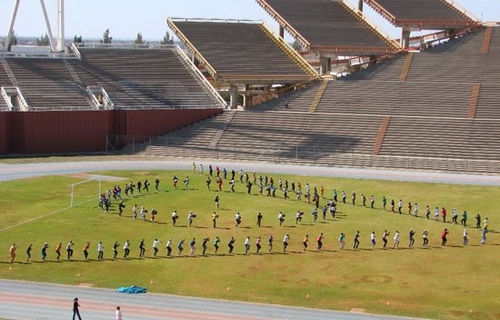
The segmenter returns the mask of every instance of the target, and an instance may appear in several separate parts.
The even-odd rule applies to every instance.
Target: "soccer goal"
[[[68,185],[68,187],[70,190],[70,207],[76,206],[92,201],[98,203],[101,192],[101,176],[95,176],[95,177],[76,183]]]

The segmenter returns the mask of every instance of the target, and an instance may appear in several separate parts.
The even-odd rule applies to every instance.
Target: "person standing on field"
[[[322,241],[324,237],[323,238],[323,233],[319,233],[321,234],[317,237],[317,249],[318,251],[322,249],[323,243]]]
[[[14,262],[16,255],[17,246],[13,243],[9,250],[10,258],[11,256],[10,263],[12,264]]]
[[[119,305],[116,309],[115,314],[115,320],[123,320],[123,314],[122,314],[120,306]]]

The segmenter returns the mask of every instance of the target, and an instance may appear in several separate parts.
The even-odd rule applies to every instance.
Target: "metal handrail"
[[[1,94],[7,105],[9,109],[9,111],[13,111],[14,107],[12,104],[10,97],[7,93],[5,89],[6,88],[2,86],[0,90],[1,92]],[[12,88],[13,90],[13,87],[9,87]]]
[[[309,49],[311,45],[309,41],[308,41],[294,28],[289,24],[287,22],[284,18],[263,0],[256,0],[257,4],[258,4],[266,11],[270,14],[272,18],[273,18],[279,23],[283,23],[283,26],[285,30],[289,33],[295,38],[303,44],[306,49]]]
[[[362,12],[357,8],[352,6],[353,5],[349,3],[345,0],[341,0],[340,2],[344,7],[349,9],[350,10],[351,10],[354,15],[358,15],[369,27],[378,33],[383,37],[385,41],[393,47],[393,49],[400,50],[402,49],[401,45],[391,36],[384,30],[377,25],[374,21]]]
[[[171,17],[167,19],[167,24],[171,29],[188,48],[192,51],[196,58],[200,60],[200,61],[207,69],[210,74],[211,74],[215,81],[217,81],[217,72],[205,58],[187,38],[180,30],[175,24]]]
[[[227,104],[226,102],[218,92],[210,83],[195,64],[189,58],[181,48],[177,44],[176,51],[178,53],[185,63],[189,65],[190,69],[194,72],[197,77],[202,83],[205,88],[210,91],[219,103],[220,103],[221,107],[225,107]]]
[[[75,44],[76,43],[72,43],[71,45],[71,49],[73,52],[73,54],[74,52],[80,61],[81,59],[81,54],[78,48]]]
[[[285,50],[286,50],[292,54],[297,61],[302,67],[306,68],[307,73],[316,78],[320,77],[319,73],[309,64],[303,56],[296,52],[296,50],[282,38],[277,35],[273,29],[265,22],[263,22],[262,25],[269,34],[274,37],[274,39],[278,41],[279,44],[283,46]]]
[[[125,49],[175,49],[175,44],[161,44],[160,42],[156,43],[148,43],[140,44],[120,42],[114,43],[109,43],[92,42],[88,43],[78,43],[74,44],[76,48],[92,48]]]
[[[453,0],[441,0],[451,5],[461,13],[470,19],[477,22],[477,23],[481,23],[481,20],[473,14],[467,10],[461,5],[457,2]]]
[[[24,96],[21,91],[19,87],[15,87],[16,89],[18,101],[21,103],[21,110],[24,111],[30,111],[31,108],[25,99]]]

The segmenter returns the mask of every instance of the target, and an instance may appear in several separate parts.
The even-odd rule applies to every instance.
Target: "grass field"
[[[206,189],[205,180],[207,176],[186,171],[128,172],[115,171],[99,173],[127,180],[102,182],[103,190],[130,181],[161,179],[160,191],[139,194],[129,197],[122,195],[126,205],[124,216],[117,216],[116,201],[108,214],[97,207],[97,183],[87,183],[76,188],[75,197],[95,200],[64,211],[71,197],[67,185],[83,181],[84,177],[55,176],[0,183],[1,198],[0,241],[4,253],[0,261],[0,277],[4,278],[114,288],[131,285],[143,286],[154,292],[342,310],[360,309],[366,312],[443,319],[500,319],[499,234],[494,231],[498,217],[496,200],[500,190],[496,187],[451,185],[272,175],[277,184],[279,178],[318,187],[324,186],[326,198],[331,198],[333,188],[347,191],[349,201],[353,189],[358,195],[357,205],[339,203],[337,217],[323,220],[321,214],[314,224],[311,213],[314,206],[298,201],[292,194],[290,200],[283,200],[280,190],[276,198],[260,196],[256,186],[248,196],[244,184],[236,183],[236,193],[230,193],[228,182],[224,181],[223,192],[217,192],[214,177],[211,192]],[[426,204],[447,208],[449,220],[453,207],[469,213],[469,246],[462,247],[462,226],[423,219]],[[383,194],[389,199],[403,199],[405,214],[407,202],[418,203],[420,217],[395,214],[380,209]],[[131,219],[133,204],[158,209],[157,223]],[[477,212],[491,221],[487,245],[480,245],[480,232],[473,228]],[[214,198],[217,193],[220,197],[218,228],[212,229],[211,215],[215,209]],[[74,261],[66,261],[64,248],[69,239],[75,242]],[[369,198],[372,193],[376,199],[375,210],[360,205],[363,192]],[[14,241],[18,247],[16,264],[9,265],[8,249]],[[40,263],[40,249],[45,240],[50,244],[47,263]],[[174,257],[165,257],[165,241],[171,237],[174,241]],[[386,228],[390,232],[389,249],[381,249],[381,235]],[[401,232],[401,248],[392,250],[392,237],[397,229]],[[158,258],[152,258],[152,242],[156,237],[162,241]],[[105,248],[105,261],[96,261],[98,241],[103,241]],[[416,229],[416,246],[408,249],[408,232],[410,228]],[[127,238],[131,243],[131,258],[124,260],[122,246]],[[359,229],[361,236],[360,250],[351,250],[354,234]],[[445,227],[450,230],[447,247],[441,247],[440,234]],[[91,241],[90,260],[83,261],[82,248],[87,241]],[[429,231],[430,247],[422,248],[421,234],[425,228]],[[281,242],[285,233],[290,234],[290,244],[286,254],[282,253]],[[218,256],[213,255],[212,242],[216,235],[222,239]],[[339,250],[337,238],[341,231],[346,234],[346,250]],[[177,257],[176,243],[182,238],[186,239],[184,254]],[[60,261],[55,260],[54,246],[63,242],[63,255]],[[146,258],[138,258],[140,239],[146,239]],[[325,236],[323,249],[318,253],[315,239],[322,231]],[[211,237],[206,256],[201,256],[201,239]],[[196,255],[190,256],[188,242],[194,236],[197,240]],[[274,254],[267,253],[267,236],[274,234]],[[232,235],[236,238],[234,254],[228,255],[227,242]],[[26,263],[25,248],[33,242],[32,263]],[[251,239],[251,254],[245,256],[243,242],[248,235]],[[112,243],[119,241],[119,259],[112,260]],[[234,227],[234,215],[239,210],[244,220],[239,228]],[[304,220],[296,226],[294,217],[297,210],[305,211]],[[192,227],[187,227],[187,214],[191,210],[197,214]],[[263,250],[255,255],[255,238],[262,237]],[[180,217],[175,227],[171,225],[170,215],[176,209]],[[370,249],[370,234],[376,232],[378,242],[374,249]],[[259,211],[264,215],[262,228],[256,227],[256,216]],[[310,239],[308,251],[303,252],[302,241],[307,233]],[[184,190],[182,182],[186,175],[190,176],[190,190]],[[286,215],[284,226],[279,227],[278,214],[282,210]],[[180,181],[178,190],[172,187],[172,178],[176,174]]]

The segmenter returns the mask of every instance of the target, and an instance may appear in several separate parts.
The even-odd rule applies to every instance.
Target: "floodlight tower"
[[[59,53],[60,52],[64,51],[65,47],[65,42],[64,21],[64,0],[58,0],[57,6],[58,8],[57,22],[58,24],[58,32],[57,45],[56,49]]]
[[[44,0],[40,0],[40,2],[46,25],[47,30],[47,34],[49,38],[51,50],[54,52],[59,52],[64,51],[64,0],[58,0],[57,3],[58,17],[57,15],[58,30],[57,47],[54,41],[54,39],[47,12],[45,5]],[[9,47],[18,11],[19,6],[21,0],[16,0],[14,6],[13,12],[11,17],[11,21],[4,46],[3,50],[7,51]]]

